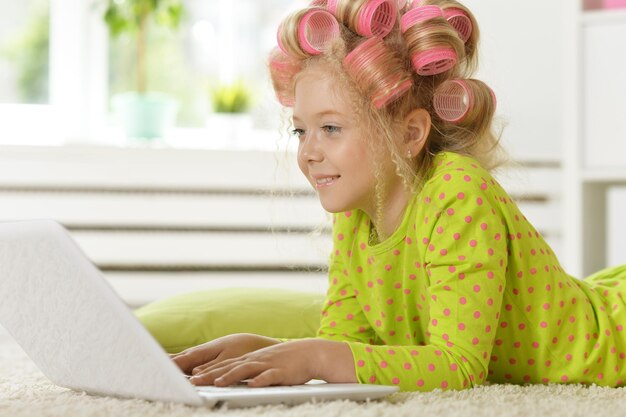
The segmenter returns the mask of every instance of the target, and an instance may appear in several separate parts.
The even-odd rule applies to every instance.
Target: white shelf
[[[597,10],[590,10],[584,11],[581,15],[581,23],[586,26],[593,25],[600,25],[613,24],[626,23],[626,9],[599,9]]]
[[[607,261],[612,248],[610,232],[625,234],[622,223],[617,224],[608,214],[609,204],[608,197],[613,187],[626,185],[626,161],[621,157],[626,151],[624,139],[626,132],[621,123],[626,110],[623,99],[626,86],[623,69],[626,61],[622,52],[626,44],[626,9],[596,10],[584,10],[582,0],[562,0],[564,50],[565,67],[570,69],[564,73],[564,96],[565,115],[563,122],[565,132],[564,155],[564,208],[563,235],[568,273],[583,278],[603,268],[610,266]],[[626,263],[626,258],[620,253],[618,258],[611,258],[612,262]]]
[[[626,184],[626,168],[622,169],[615,170],[605,169],[601,169],[587,170],[583,171],[582,179],[584,182],[595,183],[617,183]]]

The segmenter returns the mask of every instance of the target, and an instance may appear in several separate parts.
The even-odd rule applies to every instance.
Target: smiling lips
[[[320,188],[332,186],[340,176],[317,176],[314,178],[316,182],[316,188]]]

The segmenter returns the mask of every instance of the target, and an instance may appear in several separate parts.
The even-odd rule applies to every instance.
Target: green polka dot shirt
[[[626,281],[626,266],[603,270],[584,280],[576,279],[565,272],[549,246],[495,179],[472,158],[449,152],[442,152],[436,156],[423,189],[409,202],[400,226],[388,239],[373,245],[369,244],[370,220],[364,212],[357,210],[333,215],[333,250],[330,258],[329,285],[317,337],[347,343],[352,352],[358,381],[362,383],[397,385],[404,391],[470,388],[486,381],[518,383],[592,383],[609,386],[620,386],[626,378],[626,334],[623,327],[626,322],[626,306],[621,295]]]

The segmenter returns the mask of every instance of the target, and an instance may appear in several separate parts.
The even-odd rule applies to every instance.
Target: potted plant
[[[135,91],[118,94],[113,96],[112,103],[113,110],[120,119],[129,137],[148,138],[157,138],[162,136],[164,129],[173,124],[178,110],[178,104],[176,100],[163,93],[148,90],[148,70],[147,59],[149,51],[148,32],[150,24],[156,24],[175,29],[179,27],[183,13],[183,0],[106,0],[106,8],[103,16],[112,39],[125,33],[134,36],[136,68],[136,82]]]
[[[252,101],[250,89],[240,80],[230,84],[218,84],[210,88],[210,94],[213,111],[208,120],[208,127],[217,134],[222,135],[220,138],[233,142],[243,139],[250,131],[252,127],[252,118],[248,111]]]

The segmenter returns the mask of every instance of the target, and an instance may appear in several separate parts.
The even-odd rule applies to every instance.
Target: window
[[[203,129],[207,127],[207,119],[212,111],[211,90],[220,85],[242,82],[253,96],[251,109],[255,129],[278,129],[279,109],[273,98],[265,65],[267,54],[276,44],[276,27],[289,8],[300,5],[292,0],[236,0],[184,0],[184,20],[177,30],[153,25],[149,26],[148,39],[147,90],[163,92],[175,98],[179,104],[177,126],[184,128]],[[137,90],[136,45],[133,37],[127,35],[112,39],[109,51],[109,99],[119,93]]]
[[[0,0],[3,11],[0,21],[0,114],[4,123],[10,122],[10,135],[0,134],[0,143],[31,143],[42,144],[76,142],[110,142],[117,131],[108,128],[115,123],[110,106],[112,95],[135,89],[135,63],[132,38],[127,35],[110,40],[102,16],[102,3],[80,0]],[[253,94],[251,111],[255,128],[276,131],[280,121],[280,110],[274,98],[265,65],[266,55],[276,43],[276,29],[280,21],[290,9],[302,6],[306,1],[282,0],[239,0],[184,0],[185,16],[179,29],[174,31],[152,25],[149,37],[149,65],[148,88],[170,94],[180,102],[176,136],[193,131],[196,137],[207,136],[207,119],[211,111],[210,88],[220,83],[225,84],[241,80]],[[30,42],[29,47],[20,47],[20,42]]]

